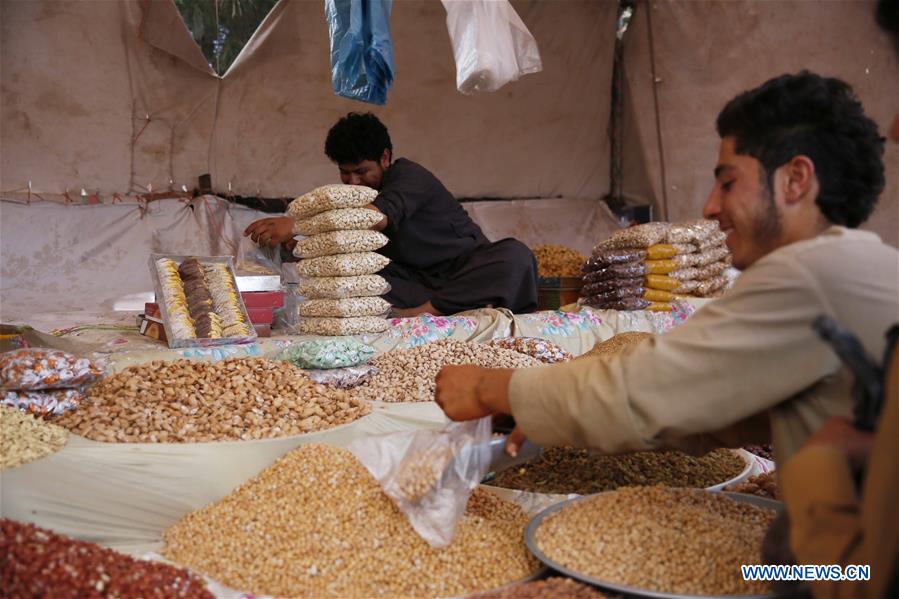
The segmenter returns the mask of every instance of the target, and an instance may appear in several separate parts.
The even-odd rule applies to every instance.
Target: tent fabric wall
[[[463,96],[455,90],[455,68],[442,5],[438,2],[398,2],[393,6],[392,29],[398,75],[386,107],[374,107],[336,97],[331,90],[327,30],[321,2],[281,0],[222,79],[200,63],[199,52],[171,1],[123,0],[112,2],[40,0],[0,3],[3,63],[2,116],[4,150],[0,190],[23,189],[31,180],[36,191],[54,195],[77,189],[124,194],[194,185],[197,174],[211,172],[216,189],[242,195],[291,196],[335,179],[336,171],[323,154],[323,139],[330,125],[348,111],[372,110],[384,119],[392,133],[396,153],[424,163],[459,197],[601,197],[607,186],[608,143],[606,134],[611,64],[596,57],[610,56],[616,4],[578,0],[554,3],[523,0],[514,4],[540,42],[545,69],[487,96]]]
[[[875,0],[833,0],[826,2],[769,2],[750,0],[707,0],[703,2],[640,2],[626,42],[625,57],[631,103],[635,114],[628,121],[629,147],[642,149],[626,167],[625,192],[645,198],[647,181],[651,182],[658,217],[676,221],[698,216],[711,187],[719,140],[713,124],[718,113],[730,98],[775,76],[805,69],[845,80],[852,85],[868,112],[885,134],[899,108],[899,57],[887,34],[875,24]],[[899,244],[899,145],[887,143],[884,159],[887,170],[887,185],[875,212],[865,227],[878,233],[887,243]],[[663,190],[662,164],[666,186]]]
[[[146,207],[130,204],[79,206],[40,201],[31,205],[0,201],[0,321],[34,323],[36,316],[70,311],[109,312],[123,305],[142,307],[142,301],[149,301],[153,290],[147,264],[149,253],[209,255],[237,255],[240,244],[253,245],[242,233],[249,222],[269,215],[234,204],[214,196],[202,196],[191,201],[165,200],[150,202]],[[492,240],[515,235],[527,244],[562,243],[588,253],[597,238],[606,236],[618,226],[605,205],[590,200],[563,199],[465,203],[465,207]]]

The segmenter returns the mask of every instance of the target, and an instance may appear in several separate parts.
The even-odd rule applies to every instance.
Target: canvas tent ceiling
[[[466,97],[455,91],[455,73],[443,6],[436,0],[397,0],[390,20],[398,75],[385,107],[368,106],[336,97],[331,90],[327,31],[321,1],[280,0],[223,79],[212,72],[170,0],[0,1],[0,198],[14,198],[30,182],[46,199],[85,188],[106,198],[168,188],[193,187],[199,174],[211,172],[216,189],[242,195],[293,196],[337,177],[321,150],[328,126],[349,110],[372,110],[388,124],[397,152],[427,165],[459,197],[544,198],[596,203],[608,190],[610,82],[617,2],[588,0],[513,0],[513,5],[538,41],[545,70],[484,96]],[[777,74],[806,68],[845,79],[854,86],[871,116],[885,129],[899,106],[899,59],[887,36],[874,24],[874,0],[813,2],[719,1],[640,1],[625,46],[626,91],[624,192],[655,205],[659,217],[677,220],[698,216],[707,192],[718,145],[713,120],[726,99]],[[899,241],[899,148],[893,146],[886,151],[888,186],[868,226],[894,245]],[[520,219],[521,202],[471,210],[494,235],[531,235],[540,218]],[[1,202],[3,263],[19,237],[47,233]],[[611,221],[601,214],[582,209],[572,212],[570,232],[559,229],[559,241],[577,235],[581,248],[589,242],[592,222],[598,238]],[[3,268],[2,290],[28,283]]]
[[[398,76],[385,108],[373,107],[336,97],[330,89],[327,30],[320,1],[281,0],[223,79],[215,76],[169,0],[2,2],[2,190],[21,188],[29,182],[49,194],[79,188],[122,193],[165,188],[170,180],[192,187],[198,174],[209,171],[221,192],[229,181],[235,194],[293,195],[334,179],[334,168],[322,155],[322,140],[330,124],[346,111],[372,109],[389,124],[397,151],[427,165],[461,197],[600,198],[609,190],[607,120],[616,1],[517,1],[513,4],[540,44],[545,69],[493,94],[470,97],[455,92],[453,59],[442,6],[437,0],[395,1],[391,24]],[[658,203],[659,213],[674,219],[696,216],[706,192],[717,145],[712,119],[728,97],[773,75],[806,68],[844,78],[855,86],[873,117],[886,128],[899,96],[899,61],[886,35],[875,26],[873,1],[785,2],[729,1],[639,3],[627,42],[625,61],[628,83],[626,193]],[[896,243],[897,150],[889,151],[891,183],[875,228]]]

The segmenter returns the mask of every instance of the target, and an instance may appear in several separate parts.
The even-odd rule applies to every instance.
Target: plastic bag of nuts
[[[306,369],[325,369],[342,368],[359,365],[368,361],[375,353],[375,348],[352,338],[343,339],[326,339],[299,341],[287,347],[278,355],[278,359],[287,361],[298,367]]]
[[[93,382],[102,376],[102,371],[87,358],[80,358],[70,353],[55,349],[35,348],[13,350],[0,354],[0,389],[11,389],[32,390],[74,388]]]
[[[297,272],[303,275],[318,277],[353,276],[373,274],[386,267],[390,260],[383,255],[373,252],[357,252],[353,253],[324,256],[302,260],[296,264]]]
[[[333,231],[310,236],[298,241],[293,251],[294,256],[301,258],[311,258],[329,255],[373,251],[387,245],[389,239],[381,233],[373,230],[352,230],[348,231]]]
[[[367,437],[353,441],[348,448],[379,483],[386,494],[407,517],[415,531],[433,547],[445,547],[451,543],[457,522],[464,514],[468,498],[487,472],[491,462],[489,443],[492,435],[492,417],[485,417],[474,421],[449,423],[439,430],[422,430]]]
[[[358,208],[372,203],[379,193],[375,190],[365,186],[359,186],[340,184],[331,184],[319,187],[293,200],[288,207],[287,214],[296,219],[304,219],[329,210],[352,208]]]
[[[390,284],[382,277],[378,275],[362,275],[358,276],[305,277],[301,278],[297,286],[297,293],[304,297],[312,299],[335,299],[384,295],[391,290]]]
[[[85,397],[81,389],[57,389],[53,390],[40,390],[36,391],[22,390],[8,390],[3,392],[1,403],[9,407],[25,411],[40,417],[56,416],[70,410],[75,410]]]
[[[344,336],[381,333],[389,328],[389,324],[385,318],[372,316],[338,318],[318,317],[300,318],[297,327],[298,333],[308,335],[337,336]]]
[[[708,238],[713,235],[716,231],[720,231],[718,222],[714,220],[704,219],[697,219],[675,224],[668,227],[666,238],[669,243],[686,243],[699,242]]]
[[[294,225],[294,233],[308,236],[330,231],[370,229],[384,218],[380,212],[364,208],[347,208],[326,211],[307,219],[297,220]]]
[[[317,383],[334,387],[341,389],[349,389],[357,386],[369,380],[378,373],[378,368],[365,364],[361,365],[341,368],[329,369],[313,369],[305,371],[306,375],[312,380]]]
[[[386,316],[390,310],[391,305],[380,297],[359,297],[357,298],[331,299],[313,299],[302,302],[297,308],[300,315],[306,317],[346,317],[369,316]]]
[[[596,245],[593,250],[593,255],[604,249],[621,249],[646,248],[663,242],[670,224],[663,222],[651,222],[637,225],[618,230],[607,239]]]
[[[569,361],[573,358],[572,354],[566,350],[550,341],[538,338],[526,337],[511,337],[492,340],[489,345],[515,351],[527,355],[547,364]]]

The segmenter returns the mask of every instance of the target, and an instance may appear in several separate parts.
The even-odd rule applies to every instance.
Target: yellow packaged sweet
[[[676,295],[673,293],[668,291],[655,289],[645,289],[642,297],[647,300],[654,302],[668,302],[676,299]]]
[[[669,312],[673,310],[673,306],[669,303],[653,302],[645,309],[650,311]]]
[[[671,258],[678,254],[678,250],[673,244],[656,244],[645,249],[647,260],[661,260]]]
[[[654,274],[650,274],[645,277],[645,287],[668,291],[672,291],[681,286],[682,281],[664,275]]]
[[[673,260],[645,260],[644,263],[647,274],[666,274],[680,268],[679,264]]]

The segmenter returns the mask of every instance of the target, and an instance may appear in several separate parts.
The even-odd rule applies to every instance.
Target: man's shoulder
[[[396,175],[405,176],[424,176],[432,178],[436,178],[429,170],[417,163],[406,158],[398,158],[393,163],[389,169]]]
[[[899,250],[883,242],[876,233],[839,226],[832,226],[813,238],[793,243],[778,249],[764,257],[758,262],[794,262],[812,264],[824,261],[842,264],[850,264],[864,257],[875,259],[879,258],[890,259],[899,257]]]
[[[834,281],[860,280],[874,273],[883,281],[896,278],[899,261],[899,250],[882,242],[878,235],[872,232],[833,226],[814,238],[796,242],[780,248],[763,257],[743,274],[763,277],[767,275],[784,276],[788,273],[805,276],[818,281]]]

